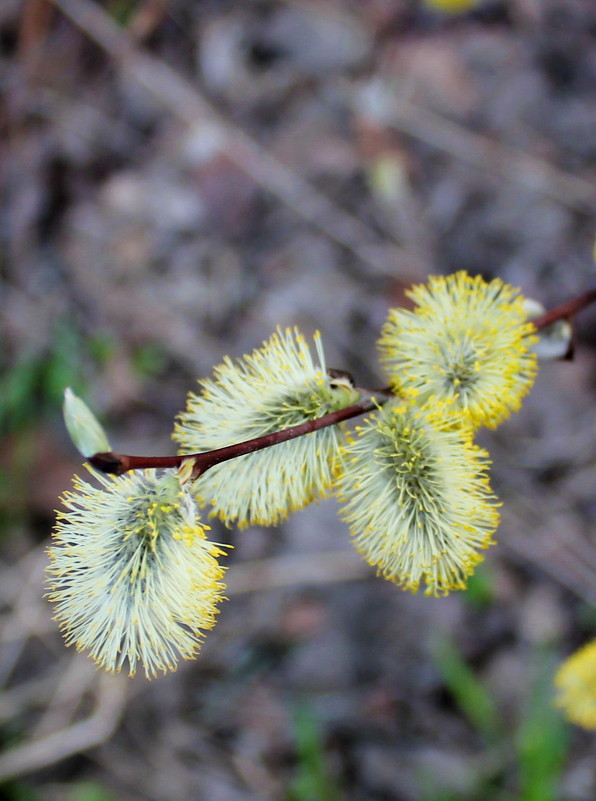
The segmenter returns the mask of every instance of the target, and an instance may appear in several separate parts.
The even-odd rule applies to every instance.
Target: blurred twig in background
[[[416,254],[407,252],[395,245],[384,243],[358,219],[339,208],[302,178],[273,157],[237,127],[223,117],[199,90],[164,63],[136,49],[134,41],[121,29],[95,4],[87,0],[50,0],[88,36],[103,48],[125,72],[143,85],[176,117],[191,126],[198,123],[212,125],[213,147],[225,154],[258,184],[275,195],[303,218],[321,230],[338,244],[348,249],[376,271],[401,277],[407,282],[418,279],[428,271],[428,265],[422,264]]]
[[[47,766],[100,744],[110,737],[116,726],[125,705],[126,691],[126,681],[124,677],[96,673],[92,667],[95,687],[94,693],[96,709],[90,716],[36,740],[31,740],[0,755],[0,782]],[[84,665],[81,670],[89,671],[89,666]]]

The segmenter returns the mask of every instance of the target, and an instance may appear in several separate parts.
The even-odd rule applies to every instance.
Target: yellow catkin
[[[320,336],[314,335],[319,364],[315,363],[305,339],[296,328],[278,331],[258,349],[234,362],[228,358],[214,369],[214,378],[201,381],[201,394],[189,394],[185,411],[179,415],[174,434],[183,454],[211,450],[247,440],[311,420],[354,402],[358,396],[348,387],[336,386],[327,375]],[[331,427],[216,465],[199,478],[194,487],[200,503],[211,503],[212,513],[228,524],[235,524],[242,528],[249,525],[274,525],[286,518],[289,513],[302,508],[327,491],[334,481],[343,435],[342,426]]]
[[[596,729],[596,640],[593,640],[571,655],[560,667],[555,677],[555,685],[557,692],[556,705],[563,709],[567,718],[572,722],[587,729]]]
[[[427,594],[440,595],[455,589],[463,589],[476,564],[482,560],[481,551],[490,545],[499,520],[497,500],[491,491],[486,474],[488,463],[485,452],[473,445],[469,432],[463,428],[452,426],[439,407],[417,409],[398,401],[388,403],[380,412],[367,420],[357,439],[347,446],[339,488],[344,504],[341,515],[349,523],[357,550],[385,577],[406,589],[416,591],[424,584]]]
[[[59,512],[49,552],[48,593],[67,644],[88,653],[100,667],[117,672],[126,665],[131,676],[141,665],[148,677],[174,669],[179,660],[193,657],[200,648],[204,632],[213,627],[224,587],[221,581],[224,571],[216,559],[224,552],[220,547],[208,541],[198,515],[196,503],[188,491],[182,491],[175,475],[148,470],[115,478],[92,472],[99,486],[74,478],[75,492],[65,493],[62,499],[67,511]]]
[[[397,394],[415,401],[418,405],[439,401],[448,404],[454,419],[464,419],[475,428],[482,426],[495,427],[521,406],[522,399],[532,386],[536,371],[536,357],[531,349],[536,340],[532,324],[528,322],[524,298],[516,290],[498,279],[487,282],[480,276],[472,277],[462,271],[448,276],[431,276],[426,284],[414,287],[408,294],[416,304],[413,310],[391,309],[379,340],[381,360],[393,389]]]
[[[478,4],[478,0],[424,0],[424,4],[430,8],[437,10],[444,13],[457,14],[466,12],[474,8]]]

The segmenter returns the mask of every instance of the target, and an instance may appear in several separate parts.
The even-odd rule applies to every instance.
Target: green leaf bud
[[[102,453],[110,451],[111,447],[103,428],[86,404],[69,388],[66,388],[64,393],[63,414],[66,427],[73,443],[80,453],[87,459],[97,453]]]

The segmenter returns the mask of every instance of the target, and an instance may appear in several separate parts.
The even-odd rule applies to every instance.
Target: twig
[[[555,322],[562,319],[568,319],[596,301],[596,289],[592,289],[568,301],[553,308],[537,318],[532,320],[532,323],[537,330],[541,330]]]
[[[130,470],[150,468],[179,468],[184,461],[194,460],[193,478],[197,478],[216,464],[284,442],[342,422],[378,408],[378,405],[390,396],[386,389],[378,392],[379,402],[367,392],[366,397],[353,405],[292,427],[267,434],[242,442],[214,450],[201,453],[159,457],[132,456],[110,452],[94,454],[88,461],[95,468],[105,473],[119,475]],[[385,392],[386,398],[381,397]]]
[[[0,724],[4,725],[23,715],[23,711],[40,705],[50,696],[58,677],[62,672],[63,664],[59,660],[52,665],[45,665],[43,676],[26,681],[8,689],[4,689],[0,695]]]
[[[50,0],[29,0],[25,3],[21,18],[18,48],[18,57],[23,61],[27,61],[33,56],[38,55],[41,48],[46,39],[54,10],[51,5]]]
[[[583,212],[593,213],[596,209],[596,185],[584,179],[567,173],[530,154],[503,144],[484,135],[468,131],[460,125],[429,109],[423,107],[409,100],[401,99],[397,104],[392,104],[395,110],[386,122],[392,127],[420,140],[480,169],[491,171],[512,182],[543,194],[565,205]]]
[[[5,781],[50,765],[100,744],[110,737],[117,724],[124,706],[126,681],[121,677],[100,674],[99,679],[99,696],[96,711],[86,719],[38,740],[29,742],[9,750],[0,755],[0,781]]]
[[[27,640],[31,633],[39,631],[39,625],[48,614],[38,602],[39,588],[46,560],[45,554],[42,548],[37,548],[27,554],[20,564],[11,568],[12,572],[18,576],[16,580],[12,612],[5,625],[0,632],[0,641],[3,645],[2,654],[0,661],[0,687],[6,683],[19,659],[24,648]]]
[[[136,42],[140,42],[148,38],[153,34],[166,15],[167,9],[167,0],[146,0],[134,12],[130,20],[128,27],[129,34]]]
[[[527,567],[537,567],[546,575],[563,587],[573,595],[591,605],[596,606],[596,589],[593,578],[593,571],[586,570],[584,564],[573,555],[553,543],[550,547],[538,546],[535,541],[527,537],[516,537],[502,539],[502,544],[506,550],[514,554]]]
[[[31,734],[33,740],[40,739],[52,732],[65,727],[70,724],[83,698],[96,681],[97,673],[96,667],[92,661],[88,659],[73,658],[68,661],[60,673],[52,694],[45,705],[42,715],[33,728]]]

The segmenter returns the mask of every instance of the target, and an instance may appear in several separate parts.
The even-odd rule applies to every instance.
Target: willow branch
[[[218,449],[200,453],[171,456],[135,456],[108,452],[95,454],[88,460],[93,467],[105,473],[119,475],[131,470],[150,468],[180,468],[183,462],[192,459],[194,463],[192,477],[197,478],[216,464],[284,442],[342,422],[372,411],[387,401],[392,395],[390,387],[374,391],[361,389],[362,399],[356,403],[345,408],[289,428],[269,433],[255,438]],[[592,289],[566,302],[555,307],[532,321],[535,329],[541,330],[559,320],[569,318],[596,301],[596,289]]]
[[[596,289],[592,289],[564,303],[557,306],[531,321],[534,326],[537,330],[541,330],[559,320],[571,318],[577,313],[596,301]]]
[[[190,459],[194,460],[193,478],[197,478],[216,464],[290,440],[342,422],[372,411],[391,397],[391,392],[388,388],[374,391],[361,390],[364,397],[356,403],[344,408],[286,429],[273,432],[242,442],[214,450],[200,453],[161,457],[130,456],[111,452],[95,454],[88,460],[93,467],[105,473],[119,475],[130,470],[149,468],[177,468]]]

